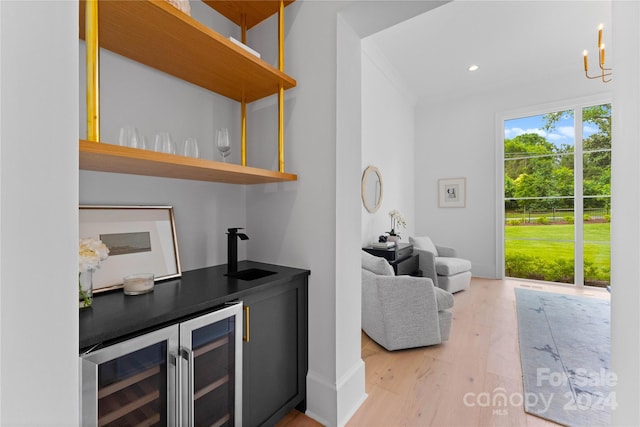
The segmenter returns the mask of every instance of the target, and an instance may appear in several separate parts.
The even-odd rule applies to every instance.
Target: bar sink
[[[265,277],[271,275],[276,274],[276,272],[254,268],[244,270],[235,272],[228,273],[224,275],[226,276],[242,280],[249,281],[254,280]]]

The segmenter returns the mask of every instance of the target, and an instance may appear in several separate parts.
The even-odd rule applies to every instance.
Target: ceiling
[[[456,0],[365,38],[365,43],[371,43],[395,67],[395,72],[418,100],[422,98],[473,92],[505,84],[515,84],[574,71],[578,77],[584,75],[582,50],[589,50],[590,70],[597,68],[597,28],[600,23],[604,24],[603,41],[607,47],[606,64],[611,63],[611,1],[544,0],[532,1],[521,0],[497,1],[475,0]],[[468,68],[473,64],[480,66],[476,72],[469,72]]]

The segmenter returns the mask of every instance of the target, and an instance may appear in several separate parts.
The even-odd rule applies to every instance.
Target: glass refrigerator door
[[[170,356],[170,350],[177,348],[178,328],[174,326],[160,330],[113,345],[86,355],[82,356],[82,381],[83,385],[81,405],[83,426],[128,426],[132,425],[161,426],[173,425],[175,419],[175,357]]]
[[[180,352],[182,360],[182,385],[188,390],[184,395],[183,404],[179,405],[181,412],[179,416],[183,426],[241,426],[242,366],[242,303],[238,303],[186,322],[180,323]]]

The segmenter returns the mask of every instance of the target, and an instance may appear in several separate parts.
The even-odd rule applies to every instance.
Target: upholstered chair
[[[388,350],[395,350],[439,344],[449,339],[452,322],[452,314],[448,309],[452,307],[454,302],[453,295],[434,286],[432,280],[428,278],[407,276],[395,276],[392,268],[384,258],[374,256],[362,250],[362,328],[369,337]]]
[[[456,257],[456,250],[449,247],[435,245],[427,235],[422,237],[409,237],[410,242],[414,248],[414,254],[419,254],[419,265],[424,277],[431,278],[436,286],[449,292],[452,293],[467,289],[470,284],[472,263],[468,260]]]

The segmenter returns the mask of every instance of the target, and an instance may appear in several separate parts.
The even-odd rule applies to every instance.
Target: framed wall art
[[[464,208],[466,205],[466,178],[452,178],[448,179],[438,179],[439,195],[439,202],[438,206],[444,208]]]
[[[173,210],[171,206],[96,206],[80,205],[79,210],[79,238],[99,238],[109,249],[109,257],[100,263],[100,267],[93,274],[93,282],[94,292],[98,292],[121,288],[123,284],[123,278],[128,275],[142,273],[153,273],[156,281],[180,277],[181,271]]]

